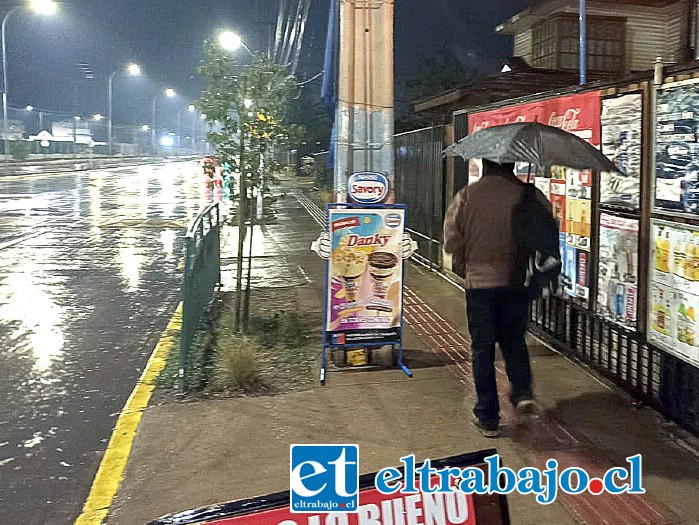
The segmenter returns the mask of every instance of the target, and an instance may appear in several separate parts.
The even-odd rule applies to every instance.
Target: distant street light
[[[171,98],[176,97],[177,94],[175,88],[167,88],[154,96],[152,103],[151,128],[151,141],[152,155],[155,156],[156,146],[156,107],[157,101],[161,95],[165,95],[166,97]]]
[[[242,46],[250,55],[254,57],[254,54],[249,48],[243,41],[240,36],[235,33],[231,31],[222,31],[219,36],[219,44],[224,50],[232,52],[236,51]]]
[[[141,126],[141,131],[146,132],[148,132],[150,130],[150,126],[146,124],[145,124]]]
[[[94,115],[93,116],[93,120],[97,121],[98,122],[102,120],[103,120],[104,116],[100,114],[96,114]]]
[[[193,104],[190,104],[187,109],[188,109],[188,111],[192,113],[195,112],[196,108]]]
[[[31,9],[39,14],[46,15],[51,15],[56,13],[58,5],[55,1],[51,0],[31,0],[30,5]]]
[[[123,69],[118,69],[109,76],[108,89],[108,104],[109,108],[108,123],[108,152],[110,156],[112,155],[113,133],[113,80],[116,75],[124,71]],[[126,71],[129,75],[136,76],[140,75],[141,69],[139,65],[134,63],[132,63],[127,66]]]
[[[82,117],[80,116],[74,116],[73,119],[77,122],[82,120]]]
[[[26,107],[26,111],[31,112],[33,111],[34,107],[30,105],[27,105]]]
[[[244,101],[244,105],[246,109],[250,109],[252,107],[253,103],[254,102],[250,99],[245,99]]]
[[[23,4],[15,7],[8,12],[3,19],[1,28],[2,54],[3,90],[2,98],[3,104],[3,135],[5,146],[5,158],[7,158],[9,146],[8,129],[8,91],[7,68],[6,28],[9,17],[14,13],[27,7]],[[57,4],[52,0],[31,0],[28,6],[30,10],[42,15],[50,15],[55,13],[57,9]]]

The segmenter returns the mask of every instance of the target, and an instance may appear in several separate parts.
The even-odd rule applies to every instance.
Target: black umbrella
[[[527,162],[540,167],[555,165],[578,169],[588,169],[607,172],[619,172],[618,168],[599,150],[587,142],[573,134],[557,128],[534,122],[523,122],[496,126],[484,129],[462,139],[444,150],[444,156],[460,156],[466,159],[484,158],[499,163]]]

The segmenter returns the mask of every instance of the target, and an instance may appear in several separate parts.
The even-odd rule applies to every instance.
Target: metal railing
[[[185,238],[186,246],[184,281],[182,291],[182,299],[183,303],[179,366],[179,391],[184,393],[186,382],[187,370],[190,352],[202,315],[210,304],[216,287],[221,284],[220,247],[221,217],[218,202],[206,207],[192,222],[189,227]]]
[[[530,331],[550,345],[570,357],[591,367],[607,378],[623,388],[641,402],[653,407],[691,432],[699,433],[699,373],[696,368],[647,343],[642,334],[607,320],[598,314],[568,300],[555,297],[546,300],[537,300],[532,304]]]
[[[394,137],[395,155],[395,170],[396,202],[408,205],[407,222],[407,229],[418,243],[418,257],[431,267],[439,268],[441,264],[442,225],[445,211],[444,189],[445,185],[445,164],[442,154],[445,144],[446,127],[438,126],[399,134]]]

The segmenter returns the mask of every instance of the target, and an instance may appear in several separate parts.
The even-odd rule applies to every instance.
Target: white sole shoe
[[[517,402],[516,407],[516,411],[518,415],[530,415],[536,413],[536,403],[531,399],[525,399]]]

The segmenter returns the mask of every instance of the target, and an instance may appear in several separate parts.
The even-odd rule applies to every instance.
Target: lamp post
[[[113,139],[113,78],[119,73],[123,71],[123,68],[115,71],[109,76],[108,87],[108,153],[110,157],[112,155]],[[140,74],[141,70],[139,65],[132,63],[127,66],[126,71],[129,75],[136,76]]]
[[[162,94],[169,98],[172,98],[176,96],[176,91],[172,88],[166,88],[164,91],[160,92],[154,96],[152,103],[151,128],[151,140],[152,156],[155,156],[156,148],[156,107],[157,101]]]
[[[5,148],[5,157],[7,160],[9,146],[8,131],[8,91],[7,66],[6,29],[8,20],[12,14],[26,7],[27,6],[21,5],[10,10],[3,19],[1,29],[2,53],[3,85],[3,92],[2,96],[3,106],[3,132]],[[50,15],[55,13],[57,9],[57,4],[52,0],[32,0],[29,6],[30,9],[42,15]]]
[[[75,150],[77,142],[77,128],[78,124],[82,119],[83,118],[77,115],[73,117],[73,140],[74,154],[78,152]]]
[[[138,141],[139,149],[140,151],[141,146],[143,147],[143,151],[144,155],[147,148],[148,142],[148,136],[147,134],[150,130],[150,125],[146,124],[144,124],[140,126],[140,130],[142,133],[143,139],[139,138]]]
[[[196,108],[193,104],[189,104],[187,109],[189,113],[190,113],[192,117],[191,130],[191,148],[196,155],[196,146],[197,124],[198,120],[197,117]]]

